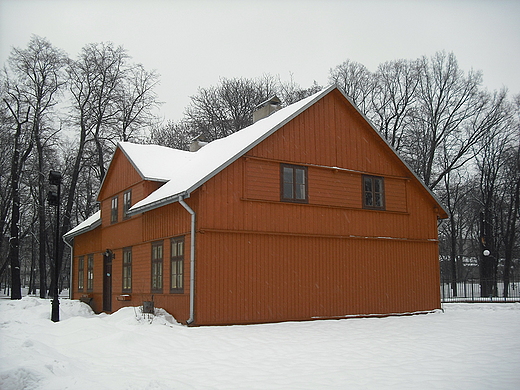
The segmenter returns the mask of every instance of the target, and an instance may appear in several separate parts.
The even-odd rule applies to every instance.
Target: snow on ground
[[[175,389],[516,389],[520,388],[520,304],[446,304],[444,313],[399,317],[333,320],[238,326],[189,328],[178,324],[165,311],[161,311],[151,322],[140,315],[138,309],[124,308],[111,315],[96,315],[82,302],[61,299],[61,322],[50,322],[50,301],[26,296],[18,301],[0,298],[0,386],[1,390],[40,389],[58,390],[63,389],[158,390]]]

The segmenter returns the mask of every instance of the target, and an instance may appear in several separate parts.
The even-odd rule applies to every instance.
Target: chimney
[[[200,134],[192,140],[190,145],[189,150],[191,152],[195,152],[204,146],[207,145],[208,142],[204,141],[205,139],[203,136],[203,134]]]
[[[253,113],[253,123],[258,121],[269,116],[273,113],[281,109],[281,102],[279,98],[274,96],[261,103],[255,107],[255,111]]]

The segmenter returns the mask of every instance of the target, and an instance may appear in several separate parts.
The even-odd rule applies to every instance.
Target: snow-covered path
[[[20,301],[0,300],[0,390],[39,389],[111,389],[159,390],[168,389],[460,389],[520,389],[520,304],[449,304],[444,306],[445,312],[417,316],[301,322],[242,326],[188,328],[177,324],[164,310],[151,322],[137,319],[135,308],[125,308],[111,315],[94,315],[87,306],[76,301],[61,300],[61,322],[50,322],[50,301],[26,297]]]

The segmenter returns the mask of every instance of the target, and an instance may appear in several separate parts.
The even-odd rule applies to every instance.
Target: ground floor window
[[[131,292],[132,286],[132,248],[128,247],[123,249],[123,283],[122,288],[123,292]]]
[[[153,292],[162,292],[163,286],[163,241],[152,243],[152,261],[151,259],[152,266],[152,270],[151,288]]]
[[[89,254],[87,258],[87,290],[92,292],[93,288],[94,270],[94,256],[93,254]]]
[[[84,289],[84,256],[80,256],[78,260],[78,291],[82,292]]]
[[[184,237],[176,237],[171,239],[171,253],[170,251],[171,267],[170,269],[171,275],[170,279],[171,283],[170,290],[172,293],[183,293],[184,257]]]

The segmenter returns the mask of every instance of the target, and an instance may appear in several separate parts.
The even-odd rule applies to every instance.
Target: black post
[[[59,233],[60,203],[61,179],[61,173],[56,171],[50,171],[49,176],[49,183],[57,188],[54,190],[50,190],[47,197],[49,205],[56,207],[56,231],[54,252],[55,258],[53,281],[53,295],[51,315],[51,319],[54,323],[59,321],[59,299],[58,286],[60,270],[60,262],[58,258],[58,251],[60,235]]]

